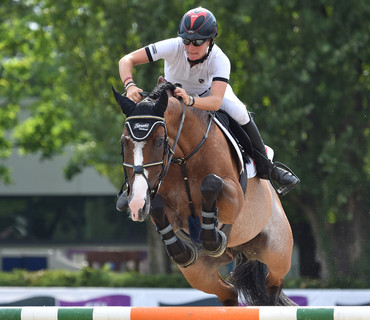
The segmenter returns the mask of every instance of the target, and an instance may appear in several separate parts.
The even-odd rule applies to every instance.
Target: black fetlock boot
[[[242,127],[250,138],[254,151],[254,159],[256,163],[257,173],[258,177],[263,179],[270,180],[275,189],[279,195],[284,195],[296,186],[300,181],[300,180],[288,167],[283,164],[278,162],[272,163],[268,158],[265,147],[264,143],[257,127],[252,117],[247,124],[242,126]],[[274,183],[278,185],[278,187],[275,187]]]
[[[212,212],[206,212],[202,207],[202,218],[201,231],[200,238],[203,244],[203,249],[206,254],[213,257],[218,257],[222,255],[225,251],[227,246],[227,238],[224,232],[217,229],[218,222],[217,215],[218,211],[216,206]]]

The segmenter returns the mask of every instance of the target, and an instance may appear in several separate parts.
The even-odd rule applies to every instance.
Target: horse
[[[260,179],[256,176],[248,179],[245,188],[240,182],[241,171],[235,151],[217,125],[212,121],[213,113],[186,106],[183,102],[173,95],[174,85],[168,82],[158,83],[148,96],[137,104],[112,88],[115,98],[126,118],[124,129],[121,138],[124,171],[127,185],[128,213],[133,221],[142,222],[149,216],[161,236],[167,252],[191,286],[203,292],[216,295],[224,306],[239,306],[238,296],[249,305],[296,305],[282,292],[284,278],[290,269],[293,244],[292,231],[278,196],[269,181]],[[235,262],[234,269],[227,279],[220,277],[219,267]]]

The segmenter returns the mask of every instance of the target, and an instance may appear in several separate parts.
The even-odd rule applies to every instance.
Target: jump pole
[[[370,306],[364,306],[358,307],[349,307],[91,307],[0,307],[0,320],[370,320]]]

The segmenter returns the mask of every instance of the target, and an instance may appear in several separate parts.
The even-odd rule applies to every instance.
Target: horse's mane
[[[157,85],[149,95],[149,98],[156,99],[158,99],[162,92],[165,91],[170,90],[172,93],[173,95],[173,91],[174,91],[176,87],[181,86],[178,84],[173,84],[170,82],[162,82]]]

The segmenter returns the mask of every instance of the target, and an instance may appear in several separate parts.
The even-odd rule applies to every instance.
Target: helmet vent
[[[201,26],[204,21],[204,16],[201,16],[197,18],[194,23],[192,29],[195,29],[196,30],[201,27]]]

